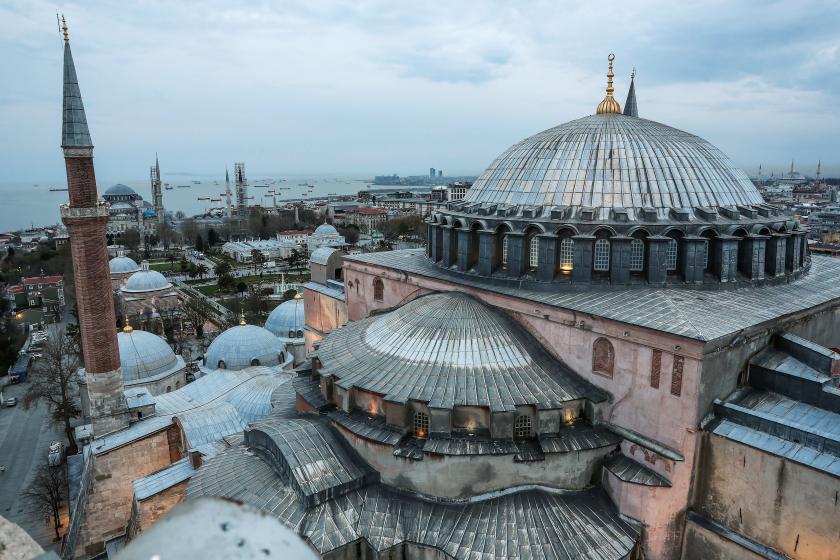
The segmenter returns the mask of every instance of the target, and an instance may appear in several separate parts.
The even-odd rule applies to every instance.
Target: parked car
[[[49,448],[48,457],[48,462],[50,466],[57,466],[61,464],[64,458],[64,448],[63,444],[59,441],[55,441],[50,444]]]
[[[12,407],[16,406],[18,401],[16,397],[12,397],[8,399],[7,399],[3,402],[3,406],[8,407]]]

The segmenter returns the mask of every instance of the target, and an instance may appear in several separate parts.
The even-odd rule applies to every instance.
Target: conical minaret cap
[[[66,22],[62,15],[62,28],[64,36],[63,99],[62,128],[62,148],[87,148],[92,147],[92,143],[79,87],[68,36]]]

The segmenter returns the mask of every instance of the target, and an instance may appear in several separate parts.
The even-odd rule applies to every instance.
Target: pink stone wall
[[[606,486],[622,512],[646,524],[645,552],[648,558],[679,558],[684,514],[688,504],[699,420],[697,405],[704,345],[695,341],[590,315],[551,307],[470,287],[346,260],[344,270],[348,288],[346,295],[349,320],[363,319],[375,311],[398,307],[426,293],[455,290],[470,293],[489,304],[506,311],[532,334],[556,357],[587,380],[609,392],[613,399],[601,407],[604,420],[632,430],[676,450],[686,458],[683,462],[670,462],[666,476],[673,483],[670,489],[627,484],[614,478]],[[613,378],[592,372],[592,345],[601,336],[610,341],[616,353]],[[626,453],[657,471],[667,468],[660,457],[627,448]],[[651,369],[655,350],[660,352],[659,362],[658,387],[651,386]],[[378,277],[385,283],[382,301],[374,300],[373,281]]]

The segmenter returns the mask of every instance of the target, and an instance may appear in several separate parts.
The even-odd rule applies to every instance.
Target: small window
[[[672,369],[671,392],[672,396],[680,397],[681,395],[682,384],[684,369],[684,358],[681,356],[674,356]]]
[[[502,238],[502,267],[506,267],[508,263],[508,236],[506,233]]]
[[[710,243],[708,239],[705,239],[703,243],[703,258],[702,260],[704,269],[708,268],[709,258],[710,247]]]
[[[429,428],[429,419],[428,415],[423,412],[415,412],[414,417],[414,430],[415,436],[419,438],[423,438],[427,437]]]
[[[180,388],[180,381],[178,381],[176,380],[175,388],[176,390]]]
[[[288,334],[288,338],[295,338],[295,335],[294,330],[289,330]]]
[[[298,330],[297,333],[297,338],[302,338],[304,335],[302,330]]]
[[[219,360],[217,366],[218,369],[226,369],[226,364],[224,360]]]
[[[171,386],[167,386],[165,392],[167,393],[171,392]]]
[[[514,421],[514,440],[524,440],[532,437],[532,420],[530,416],[526,415],[518,415]]]
[[[605,338],[599,338],[593,343],[592,366],[592,372],[598,374],[612,378],[614,370],[614,350],[612,344]]]
[[[644,267],[644,242],[640,239],[633,239],[630,244],[630,263],[629,269],[632,271],[643,271]]]
[[[666,252],[666,271],[675,271],[677,268],[678,242],[677,240],[672,238],[668,242]]]
[[[571,270],[574,262],[574,240],[570,238],[563,238],[560,243],[560,265],[563,270]]]
[[[531,270],[535,270],[538,268],[539,258],[539,240],[536,236],[530,237],[529,246],[529,267]]]
[[[256,358],[255,358],[251,360],[250,365],[253,366],[257,366],[261,365],[260,360]]]
[[[384,283],[380,278],[376,278],[373,283],[374,291],[374,301],[383,301],[384,297]]]
[[[599,239],[595,241],[594,254],[594,270],[599,271],[608,271],[610,263],[610,243],[608,239]]]

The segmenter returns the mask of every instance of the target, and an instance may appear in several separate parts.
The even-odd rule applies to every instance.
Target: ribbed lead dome
[[[225,330],[209,345],[205,358],[207,368],[238,370],[254,365],[275,366],[279,364],[279,355],[282,350],[282,346],[276,337],[269,331],[261,327],[253,325],[239,325]]]
[[[716,147],[699,137],[653,121],[617,114],[596,114],[566,123],[539,133],[514,145],[499,156],[482,174],[467,193],[465,200],[470,203],[628,208],[639,207],[669,208],[712,207],[761,204],[763,199],[746,174]]]
[[[124,382],[129,383],[146,380],[170,373],[183,366],[173,351],[163,339],[149,332],[138,330],[127,332],[121,332],[117,334],[120,357],[120,364]]]
[[[581,398],[602,399],[600,393],[550,356],[539,344],[504,314],[463,293],[449,292],[424,296],[390,313],[350,324],[331,333],[322,343],[317,353],[322,365],[320,374],[337,376],[336,384],[347,389],[355,387],[383,395],[386,400],[401,402],[412,400],[427,402],[430,407],[451,408],[458,405],[487,406],[494,410],[510,410],[519,405],[535,405],[545,408],[556,408],[569,401]]]

